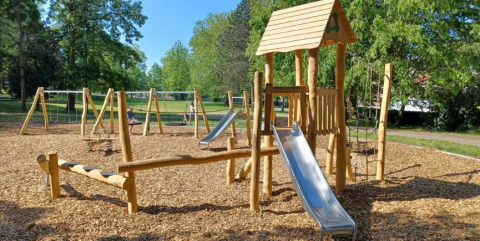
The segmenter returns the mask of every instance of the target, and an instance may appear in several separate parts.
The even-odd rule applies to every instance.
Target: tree
[[[434,91],[439,88],[449,89],[455,95],[467,86],[474,86],[479,78],[476,74],[479,70],[480,27],[478,23],[480,13],[478,1],[461,0],[457,1],[427,1],[405,0],[401,1],[385,0],[356,0],[350,1],[340,0],[358,40],[357,43],[349,45],[347,49],[360,56],[370,64],[382,70],[385,63],[394,63],[394,74],[392,96],[392,101],[400,101],[405,104],[409,97],[426,98],[439,107],[438,111],[444,110],[447,104],[445,98]],[[252,33],[249,39],[250,43],[247,52],[252,61],[251,70],[263,70],[264,59],[254,55],[271,14],[275,10],[310,2],[310,0],[251,0],[252,18],[250,22]],[[335,46],[320,48],[319,75],[319,86],[333,86],[335,77]],[[293,65],[293,54],[275,54],[275,84],[287,73],[294,73],[290,70]],[[347,56],[347,74],[346,93],[355,88],[365,86],[366,72],[364,66],[360,75],[360,81],[349,81],[351,75],[356,69],[353,60]],[[429,76],[428,81],[422,86],[415,83],[414,79],[425,75]]]
[[[162,86],[164,85],[164,78],[162,72],[162,68],[155,62],[150,69],[147,76],[147,85],[151,88],[156,88],[157,91],[159,91],[163,90]]]
[[[190,58],[188,49],[178,40],[171,49],[167,51],[166,56],[161,59],[162,66],[163,70],[162,73],[164,77],[164,84],[163,89],[169,91],[184,91],[190,88],[191,83],[190,72],[189,58]]]
[[[218,38],[218,45],[219,59],[215,63],[215,73],[218,83],[217,88],[220,87],[224,93],[227,91],[232,91],[238,94],[243,90],[248,89],[250,82],[248,72],[250,65],[249,59],[246,55],[246,50],[248,46],[248,38],[250,34],[250,27],[249,22],[251,18],[249,0],[242,0],[228,18],[228,27]]]
[[[136,49],[121,42],[121,38],[129,44],[141,38],[143,34],[136,28],[142,26],[148,18],[142,14],[142,7],[140,1],[118,0],[50,0],[49,19],[54,27],[60,31],[60,44],[68,58],[67,63],[62,69],[63,80],[56,85],[62,88],[71,89],[83,87],[84,83],[84,73],[88,72],[89,79],[93,80],[92,84],[99,90],[105,90],[111,87],[118,89],[130,87],[130,79],[124,67],[133,66],[142,61]],[[85,57],[88,51],[88,62]],[[75,101],[71,97],[69,101]]]
[[[10,0],[0,3],[0,9],[2,17],[0,24],[2,25],[1,30],[2,34],[10,36],[13,41],[18,45],[18,51],[19,74],[21,97],[21,103],[22,111],[26,111],[26,99],[27,97],[25,85],[24,47],[25,35],[25,30],[39,21],[40,17],[40,13],[34,0]],[[15,22],[16,26],[11,23]]]
[[[193,36],[190,41],[191,52],[190,67],[192,82],[193,87],[199,88],[201,93],[208,95],[212,98],[216,98],[224,95],[223,91],[218,88],[215,88],[217,83],[217,77],[214,72],[214,64],[220,60],[219,52],[217,47],[219,35],[224,32],[227,27],[229,13],[211,14],[210,12],[204,20],[197,21],[193,31]]]

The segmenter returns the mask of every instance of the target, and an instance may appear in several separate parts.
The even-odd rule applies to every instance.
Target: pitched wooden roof
[[[273,12],[257,50],[256,55],[261,55],[274,52],[289,52],[297,50],[310,49],[322,46],[326,46],[340,42],[344,44],[354,43],[358,41],[338,0],[324,0],[280,10]]]

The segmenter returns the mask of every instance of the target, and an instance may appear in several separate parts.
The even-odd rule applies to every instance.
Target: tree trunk
[[[285,107],[285,99],[286,98],[282,97],[282,107],[281,111],[283,112]]]
[[[251,87],[250,94],[250,103],[254,103],[254,83],[252,80],[250,83],[250,89]],[[252,107],[251,107],[252,109],[254,108]]]
[[[405,108],[405,105],[402,101],[401,109],[400,107],[399,114],[397,120],[396,125],[399,126],[403,123],[404,112]]]
[[[229,105],[229,101],[228,94],[225,98],[224,105],[230,106]]]
[[[21,0],[18,0],[14,3],[16,3],[16,15],[17,23],[19,30],[19,69],[20,73],[19,73],[21,92],[21,105],[22,111],[26,111],[27,110],[26,105],[26,101],[27,99],[25,86],[24,65],[24,31],[21,23],[20,10],[20,4]]]
[[[76,94],[68,94],[66,109],[65,110],[75,111],[76,98]]]

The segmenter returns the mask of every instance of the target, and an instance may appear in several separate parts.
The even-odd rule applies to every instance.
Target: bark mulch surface
[[[81,175],[60,170],[61,198],[51,199],[49,189],[44,187],[46,177],[36,163],[36,156],[57,150],[60,159],[80,162],[85,165],[98,167],[108,171],[114,171],[116,164],[122,162],[120,143],[114,140],[112,151],[107,151],[106,146],[97,146],[93,152],[86,153],[86,143],[80,140],[80,124],[50,125],[51,132],[47,134],[39,123],[31,123],[23,136],[18,135],[22,123],[8,123],[7,127],[0,128],[0,240],[317,240],[320,236],[318,224],[303,210],[280,156],[274,156],[272,197],[260,194],[260,211],[250,211],[249,206],[249,191],[250,179],[238,180],[228,187],[225,183],[226,162],[197,165],[169,167],[136,172],[137,197],[139,206],[138,213],[131,215],[127,214],[126,194],[123,190],[91,180]],[[358,225],[358,240],[480,240],[480,161],[456,157],[433,150],[392,143],[388,143],[386,155],[386,181],[375,181],[376,162],[370,162],[367,167],[363,157],[354,156],[353,160],[358,162],[356,173],[356,183],[348,179],[346,191],[336,197]],[[135,126],[131,137],[134,160],[186,154],[196,155],[226,150],[227,133],[211,144],[209,150],[199,148],[192,128],[164,127],[164,134],[158,134],[158,127],[151,126],[153,135],[146,137],[141,135],[142,127]],[[328,137],[319,136],[317,142],[317,156],[320,165],[324,169]],[[326,240],[351,240],[351,235],[326,236]],[[237,173],[248,159],[237,159]],[[245,147],[246,140],[243,132],[237,148]],[[333,188],[335,184],[335,175],[326,175]],[[202,137],[206,135],[205,129],[200,129]]]

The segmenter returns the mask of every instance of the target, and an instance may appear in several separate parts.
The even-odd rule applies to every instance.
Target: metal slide
[[[355,241],[357,231],[355,222],[352,219],[346,212],[336,198],[327,181],[297,122],[295,122],[292,129],[276,129],[273,125],[274,136],[286,167],[295,189],[303,207],[310,216],[317,221],[321,228],[321,241],[324,235],[347,234],[352,234]]]
[[[231,124],[231,122],[235,120],[237,116],[242,114],[242,110],[240,110],[236,113],[234,113],[231,109],[220,121],[216,126],[206,137],[199,141],[199,145],[201,144],[205,145],[209,145],[209,143],[213,141],[219,136],[227,130],[229,125]]]

